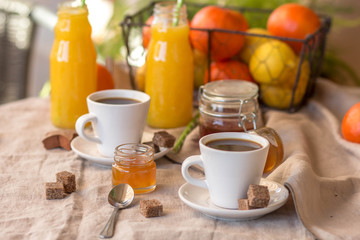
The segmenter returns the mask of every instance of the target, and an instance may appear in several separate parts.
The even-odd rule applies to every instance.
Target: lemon
[[[247,64],[249,63],[251,57],[255,51],[261,44],[266,43],[266,42],[271,40],[270,38],[255,36],[250,36],[246,35],[245,38],[244,45],[238,55],[241,61],[242,61]],[[272,35],[267,30],[260,28],[252,28],[248,30],[245,32],[250,33],[262,35]]]
[[[292,97],[296,79],[297,67],[292,70],[290,75],[288,81],[281,85],[264,84],[260,84],[261,98],[264,103],[268,106],[281,109],[285,109],[290,107]],[[302,100],[306,91],[310,74],[310,67],[309,63],[306,59],[302,64],[300,72],[300,75],[296,89],[292,106],[296,106],[301,103]],[[297,66],[299,63],[299,57],[296,60]]]
[[[278,40],[271,40],[264,43],[257,48],[252,56],[251,56],[249,65],[251,74],[256,81],[261,84],[270,84],[275,85],[286,82],[296,66],[296,56],[292,49],[285,43]]]

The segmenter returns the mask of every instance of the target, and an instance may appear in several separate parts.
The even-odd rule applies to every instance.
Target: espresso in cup
[[[123,89],[113,89],[100,91],[90,94],[87,98],[87,103],[89,112],[78,119],[76,123],[76,130],[80,137],[96,143],[99,151],[102,155],[113,158],[115,147],[121,144],[130,143],[139,143],[141,140],[149,108],[150,98],[146,93],[139,91]],[[87,122],[92,122],[93,134],[83,131]]]
[[[253,141],[241,139],[217,139],[207,142],[206,145],[208,147],[220,150],[229,151],[249,151],[259,149],[262,147],[259,143]]]
[[[200,151],[201,155],[190,156],[182,163],[182,175],[187,182],[196,186],[208,189],[209,191],[211,202],[220,207],[234,209],[238,209],[238,199],[247,198],[247,190],[250,184],[259,184],[261,179],[269,148],[269,143],[267,139],[261,136],[242,132],[223,132],[206,135],[199,140]],[[205,180],[192,177],[189,173],[189,167],[193,165],[199,165],[204,168],[205,176]]]
[[[121,104],[119,105],[125,104],[129,104],[140,103],[140,101],[136,99],[128,98],[113,97],[111,98],[104,98],[96,100],[96,102],[107,104]]]

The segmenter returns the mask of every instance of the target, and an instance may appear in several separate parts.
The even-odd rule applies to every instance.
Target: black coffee
[[[213,140],[206,143],[206,146],[216,149],[228,151],[250,151],[262,148],[263,147],[259,143],[248,140],[242,139],[215,139],[217,140]]]
[[[111,97],[113,98],[105,98],[96,100],[96,102],[107,104],[113,104],[120,105],[129,104],[140,103],[140,101],[135,99],[127,98]]]

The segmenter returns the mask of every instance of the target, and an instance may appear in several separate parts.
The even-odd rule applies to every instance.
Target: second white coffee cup
[[[208,189],[212,203],[220,207],[233,209],[238,208],[238,199],[247,198],[247,190],[250,184],[259,184],[264,168],[269,147],[269,141],[263,137],[241,132],[225,132],[221,133],[216,133],[204,136],[199,141],[201,155],[197,155],[189,157],[182,163],[182,174],[185,180],[191,184]],[[194,178],[189,173],[189,167],[193,165],[199,165],[203,167],[205,172],[205,180]]]
[[[143,92],[134,90],[120,89],[98,91],[87,96],[87,102],[89,113],[81,116],[76,123],[76,130],[80,137],[93,142],[97,143],[98,149],[101,154],[108,157],[113,157],[114,153],[115,147],[121,144],[128,143],[137,143],[141,141],[142,136],[145,125],[150,103],[150,96]],[[93,135],[85,131],[85,124],[91,122],[93,127],[94,133]]]

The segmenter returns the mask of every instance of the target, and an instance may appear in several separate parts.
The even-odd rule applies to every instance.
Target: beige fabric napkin
[[[60,149],[45,150],[41,142],[46,132],[56,129],[49,120],[49,99],[30,98],[0,106],[0,235],[3,239],[20,240],[27,239],[31,240],[48,239],[70,240],[99,239],[99,234],[109,218],[113,210],[107,201],[107,195],[111,188],[111,168],[95,164],[79,157],[73,152]],[[189,207],[182,202],[178,195],[178,190],[185,181],[181,175],[180,164],[174,164],[164,158],[156,160],[157,170],[157,187],[155,191],[149,194],[136,195],[132,204],[126,209],[119,212],[113,239],[135,239],[164,240],[173,239],[186,240],[209,239],[213,240],[264,239],[313,239],[312,234],[305,229],[297,217],[292,202],[288,201],[283,207],[257,220],[235,222],[212,219]],[[58,200],[45,200],[44,182],[55,181],[55,173],[65,170],[72,172],[76,175],[77,190],[65,198]],[[164,213],[162,217],[154,218],[146,218],[139,213],[139,203],[141,199],[159,199],[164,207]]]
[[[314,237],[310,232],[320,239],[360,239],[359,216],[359,167],[359,144],[348,143],[341,138],[339,126],[341,117],[352,104],[360,100],[360,90],[356,88],[345,88],[320,80],[317,85],[316,96],[300,112],[293,114],[269,110],[264,115],[267,125],[276,129],[285,142],[285,162],[268,177],[274,180],[283,183],[290,188],[294,196],[281,208],[259,219],[252,221],[231,222],[211,219],[184,204],[178,197],[178,189],[186,181],[181,177],[180,164],[173,164],[163,158],[156,161],[157,167],[157,189],[151,194],[137,196],[130,208],[120,211],[116,226],[114,239],[210,239],[214,240],[233,239],[310,239]],[[49,119],[49,99],[31,98],[0,106],[0,236],[5,239],[96,239],[111,214],[112,209],[107,202],[106,196],[111,188],[111,168],[97,165],[79,157],[73,152],[59,149],[47,150],[43,148],[41,141],[47,132],[55,129]],[[44,194],[44,182],[55,181],[55,173],[64,170],[75,173],[77,181],[77,191],[62,200],[46,200]],[[164,217],[147,219],[139,213],[139,200],[150,198],[160,199],[164,206]],[[177,158],[181,162],[188,154],[196,154],[198,150],[196,133],[196,129],[185,143],[184,148]],[[293,209],[295,204],[299,217],[309,231],[304,228]]]
[[[269,179],[285,184],[291,192],[298,215],[305,227],[319,239],[360,239],[360,144],[348,142],[342,138],[340,129],[342,117],[351,106],[360,101],[360,88],[342,87],[325,80],[319,79],[314,97],[298,112],[292,114],[268,109],[264,114],[266,126],[274,128],[280,135],[284,143],[285,152],[284,161],[279,167],[268,176]],[[187,157],[194,154],[199,154],[198,145],[199,134],[197,127],[188,137],[180,153],[176,155],[171,153],[167,155],[175,161],[181,162]]]

